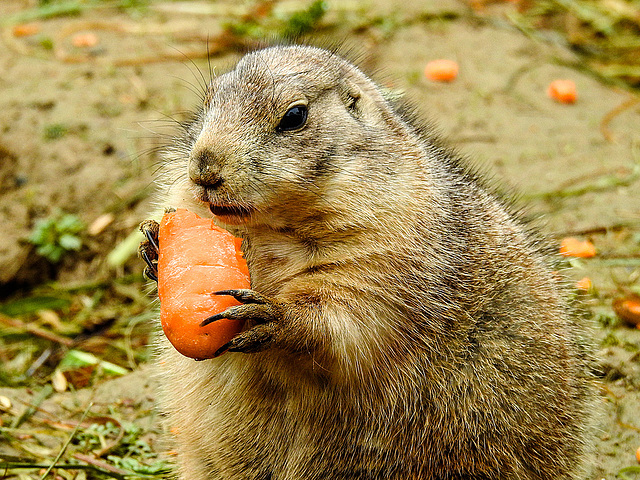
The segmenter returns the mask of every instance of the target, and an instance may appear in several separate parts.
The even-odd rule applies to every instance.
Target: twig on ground
[[[626,228],[630,228],[637,226],[637,222],[619,222],[614,224],[606,225],[596,225],[575,230],[571,230],[557,233],[555,236],[559,238],[590,235],[597,234],[604,234],[611,231],[618,231]]]
[[[86,417],[90,410],[93,405],[92,401],[84,411],[78,424],[72,432],[54,460],[42,476],[40,480],[44,480],[51,471],[55,466],[62,456],[66,450],[68,446],[80,427],[83,421]]]
[[[110,473],[122,476],[130,475],[132,473],[109,464],[106,462],[97,459],[89,455],[78,453],[74,453],[73,458],[84,462],[95,467],[100,470],[110,472]]]
[[[593,183],[580,187],[576,187],[562,188],[550,191],[523,195],[523,199],[528,201],[535,200],[550,200],[556,198],[564,198],[580,196],[589,193],[593,193],[631,185],[640,178],[640,161],[636,161],[633,165],[629,174],[623,177],[616,175],[606,175],[598,177]]]
[[[625,473],[640,473],[640,466],[629,466],[631,467],[626,467],[618,471],[617,476],[618,476],[624,480],[634,480]]]
[[[35,326],[30,325],[19,320],[0,314],[0,322],[11,327],[16,328],[45,339],[58,343],[67,347],[71,347],[74,343],[72,339],[58,335],[54,333]]]
[[[609,142],[614,142],[614,136],[609,127],[612,120],[617,116],[629,109],[640,103],[640,97],[634,95],[629,98],[617,106],[606,114],[602,119],[600,123],[600,130],[605,139]]]
[[[38,409],[44,400],[50,396],[53,392],[53,388],[50,384],[46,384],[42,389],[22,415],[21,415],[15,419],[10,428],[17,428],[30,418]]]

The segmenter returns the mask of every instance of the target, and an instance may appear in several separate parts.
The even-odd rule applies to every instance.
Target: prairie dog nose
[[[201,150],[192,154],[189,160],[189,166],[188,170],[191,181],[198,185],[212,187],[216,187],[222,184],[222,179],[220,175],[220,169],[221,159],[208,150]]]

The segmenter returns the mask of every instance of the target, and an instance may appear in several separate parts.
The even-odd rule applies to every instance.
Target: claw
[[[214,295],[228,295],[235,296],[239,290],[223,290],[219,291],[213,292]]]
[[[152,280],[156,282],[158,282],[158,278],[156,274],[150,269],[149,268],[145,268],[144,272],[147,277]]]
[[[268,302],[265,297],[252,290],[248,289],[231,289],[227,290],[217,291],[212,294],[217,295],[226,295],[233,296],[237,300],[242,303],[249,304],[253,303],[260,304],[264,304]]]
[[[242,305],[238,306],[233,306],[228,308],[222,312],[209,317],[202,321],[200,325],[202,327],[221,319],[239,319],[242,317],[241,312]]]
[[[259,352],[268,348],[273,342],[277,327],[273,322],[265,325],[260,325],[244,332],[239,334],[222,346],[215,352],[214,356],[218,356],[226,352],[235,352],[252,353]]]
[[[216,314],[207,318],[200,323],[200,327],[204,327],[216,321],[227,317],[222,314],[225,312],[220,312],[222,313]]]
[[[230,347],[232,343],[233,342],[227,342],[227,343],[220,347],[214,354],[214,358],[219,356],[226,352]]]
[[[214,356],[218,356],[227,351],[249,353],[258,352],[270,347],[278,334],[279,322],[283,317],[282,306],[268,297],[262,295],[250,289],[230,289],[211,293],[215,295],[228,295],[233,297],[242,304],[229,307],[223,311],[204,319],[200,324],[201,328],[221,319],[241,320],[247,322],[251,328],[237,335],[227,343],[223,345],[215,352]]]
[[[157,266],[156,266],[148,255],[146,251],[142,250],[141,252],[141,256],[152,272],[157,273]]]
[[[145,262],[147,266],[144,270],[144,274],[150,279],[158,283],[158,278],[157,261],[159,252],[158,247],[158,242],[157,237],[159,229],[159,224],[153,220],[146,220],[140,224],[139,229],[145,235],[146,239],[140,243],[138,250],[139,255]]]
[[[152,232],[148,229],[144,229],[144,233],[149,242],[154,248],[157,252],[159,249],[158,245],[157,243]]]

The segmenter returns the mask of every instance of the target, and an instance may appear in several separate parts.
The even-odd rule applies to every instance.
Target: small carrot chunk
[[[456,79],[459,69],[457,62],[447,59],[436,59],[427,63],[424,72],[426,78],[433,81],[446,82],[450,82]]]
[[[93,33],[87,33],[83,34],[77,34],[73,37],[71,41],[74,46],[80,48],[88,48],[95,47],[99,43],[99,39],[97,35]]]
[[[590,278],[589,277],[585,277],[576,282],[576,288],[583,291],[588,291],[592,289],[592,282]]]
[[[575,83],[571,80],[565,79],[557,79],[550,83],[547,89],[547,95],[554,100],[560,103],[569,104],[575,103],[577,99],[577,91]]]
[[[589,240],[582,241],[572,237],[568,237],[561,240],[560,253],[565,256],[588,258],[595,256],[596,252],[595,246]]]
[[[22,37],[31,36],[37,34],[41,31],[41,25],[37,23],[27,23],[23,24],[20,24],[13,26],[12,33],[14,37]]]
[[[628,325],[640,328],[640,296],[632,294],[625,298],[619,298],[613,301],[613,309],[619,318],[623,319]]]
[[[245,289],[250,287],[247,265],[239,252],[240,242],[228,232],[216,226],[211,219],[205,219],[183,209],[163,215],[159,230],[158,293],[161,304],[161,322],[164,333],[173,346],[183,355],[196,359],[212,358],[217,350],[241,331],[244,322],[227,319],[222,319],[201,328],[200,323],[207,318],[239,303],[233,297],[213,295],[217,291],[232,289]]]

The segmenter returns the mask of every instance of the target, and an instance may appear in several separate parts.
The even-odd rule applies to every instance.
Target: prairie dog
[[[159,348],[163,408],[173,432],[181,480],[256,479],[264,480],[383,479],[575,479],[581,476],[593,396],[581,331],[571,318],[562,287],[553,273],[553,260],[517,217],[446,149],[403,117],[364,73],[334,53],[308,46],[276,46],[245,55],[232,71],[212,79],[202,107],[168,151],[163,203],[213,213],[224,228],[241,237],[251,276],[251,289],[234,293],[244,303],[221,316],[247,319],[247,328],[222,349],[227,353],[198,363],[177,353],[165,340]],[[153,250],[146,241],[142,247],[152,258]]]

